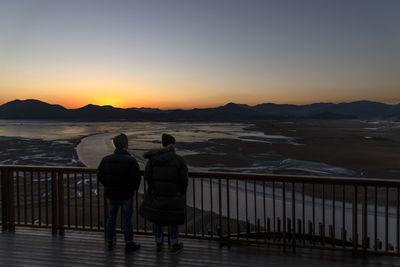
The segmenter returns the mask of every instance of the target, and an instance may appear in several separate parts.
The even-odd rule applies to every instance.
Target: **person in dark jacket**
[[[106,229],[106,236],[108,243],[108,247],[111,251],[113,247],[113,242],[115,229],[116,219],[119,207],[122,206],[122,211],[124,234],[126,244],[125,248],[125,252],[134,251],[140,248],[140,244],[133,242],[133,229],[131,220],[133,211],[133,197],[140,184],[141,178],[139,166],[135,158],[131,156],[127,150],[128,146],[128,137],[124,134],[119,134],[112,139],[116,149],[115,149],[114,153],[103,158],[98,168],[98,180],[105,186],[105,195],[108,201],[109,213]]]
[[[145,168],[145,174],[144,178],[148,186],[147,192],[140,208],[140,214],[145,218],[153,222],[155,238],[157,245],[157,251],[162,251],[163,233],[162,226],[169,226],[172,246],[171,252],[177,253],[183,250],[183,244],[178,242],[179,227],[177,226],[184,224],[185,219],[186,191],[188,183],[188,168],[183,158],[175,153],[175,138],[167,134],[162,134],[162,148],[150,150],[143,155],[148,161]]]

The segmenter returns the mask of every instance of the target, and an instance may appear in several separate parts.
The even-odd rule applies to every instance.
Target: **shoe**
[[[108,241],[107,244],[108,251],[109,250],[113,250],[113,248],[114,246],[112,241]]]
[[[171,253],[177,254],[183,251],[183,243],[177,243],[179,244],[175,244],[172,246]]]
[[[125,252],[132,252],[137,250],[142,246],[138,243],[130,242],[131,243],[127,243],[125,247]]]
[[[163,247],[163,243],[161,242],[162,243],[157,243],[156,246],[156,252],[161,252]]]

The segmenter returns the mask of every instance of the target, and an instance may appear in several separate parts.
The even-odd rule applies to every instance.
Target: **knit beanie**
[[[169,145],[170,144],[175,144],[175,138],[171,135],[167,134],[163,134],[162,137],[162,145],[165,147]]]

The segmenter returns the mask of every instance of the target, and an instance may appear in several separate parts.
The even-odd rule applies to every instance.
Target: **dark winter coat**
[[[135,158],[130,155],[126,150],[120,150],[116,149],[113,154],[107,156],[103,158],[98,168],[98,174],[97,172],[98,180],[105,186],[105,194],[108,199],[115,200],[125,200],[131,198],[140,185],[141,178],[139,166]]]
[[[148,186],[148,189],[140,209],[140,214],[145,218],[159,225],[180,225],[184,223],[185,219],[186,193],[188,182],[188,171],[187,166],[182,157],[176,154],[173,144],[160,149],[152,150],[144,154],[144,157],[149,159],[145,168],[145,180]]]

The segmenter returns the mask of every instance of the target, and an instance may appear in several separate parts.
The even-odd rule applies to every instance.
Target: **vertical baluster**
[[[302,236],[303,244],[305,244],[305,223],[306,225],[305,216],[305,184],[303,181],[302,186]]]
[[[238,186],[239,188],[238,183],[238,179],[236,179],[236,217],[237,233],[237,239],[239,239],[240,235],[240,228],[239,211],[239,201]]]
[[[387,185],[386,188],[386,193],[385,210],[385,250],[387,253],[389,249],[388,234],[388,216],[389,196],[389,189]]]
[[[96,183],[97,197],[96,195],[97,203],[97,229],[100,230],[100,192],[99,183],[98,179],[96,179]]]
[[[59,228],[59,233],[62,237],[64,234],[64,230],[65,232],[64,225],[64,199],[65,201],[64,194],[64,183],[63,174],[62,170],[59,170],[58,173],[58,181],[57,185],[58,189],[58,202]]]
[[[56,171],[52,171],[51,174],[51,195],[52,215],[52,221],[51,219],[52,225],[52,234],[55,235],[57,234],[58,230],[58,218],[57,213],[58,207],[57,207],[59,203],[58,201],[57,186],[57,176]]]
[[[212,182],[212,178],[210,178],[210,217],[211,233],[211,240],[213,237],[213,228],[214,230],[213,225],[213,197]]]
[[[192,188],[193,194],[193,233],[196,238],[196,206],[195,201],[196,203],[195,196],[195,179],[193,176],[192,180],[193,180],[192,186],[193,184]]]
[[[34,192],[33,183],[34,185],[33,177],[33,173],[34,172],[30,171],[30,188],[31,192],[30,196],[31,206],[31,224],[34,225]]]
[[[283,213],[282,217],[283,227],[283,248],[285,252],[286,250],[286,183],[284,182],[282,182],[282,199]]]
[[[368,212],[367,207],[367,187],[365,186],[363,186],[363,194],[362,213],[362,240],[364,253],[367,249],[367,216]]]
[[[346,245],[346,233],[345,216],[345,186],[343,183],[342,188],[342,237],[343,247],[347,246]]]
[[[334,184],[332,184],[332,246],[335,247],[336,243],[336,220],[335,216],[336,216],[335,212],[336,206],[335,204],[336,200],[336,191],[335,189],[336,185]]]
[[[254,194],[253,192],[254,198],[254,222],[256,235],[256,239],[258,242],[258,233],[259,235],[258,231],[257,226],[258,228],[257,223],[257,197],[256,199],[257,194],[256,183],[256,179],[255,181],[254,179],[253,184],[254,189],[253,187]]]
[[[273,205],[273,242],[277,241],[276,240],[276,211],[275,194],[275,182],[273,179],[272,184],[272,189]]]
[[[45,189],[46,193],[45,197],[46,209],[45,208],[46,216],[45,214],[46,218],[46,226],[50,225],[49,224],[49,216],[48,201],[49,203],[48,198],[49,193],[48,188],[48,173],[46,170],[45,175]]]
[[[39,219],[38,223],[39,227],[41,226],[41,186],[40,182],[41,184],[41,179],[40,179],[41,174],[38,170],[37,174],[37,178],[38,182],[37,180],[38,187],[37,185],[38,194],[37,192],[38,196],[38,221]]]
[[[246,222],[246,240],[250,239],[249,238],[249,231],[250,225],[249,227],[248,210],[248,197],[247,178],[245,180],[245,206]]]
[[[267,226],[266,217],[266,200],[265,185],[265,181],[263,181],[263,211],[264,227],[264,242],[266,242],[267,232],[266,230]]]
[[[85,217],[86,219],[85,212],[85,196],[86,198],[85,193],[85,174],[83,173],[81,173],[81,177],[82,191],[82,228],[85,229]]]
[[[204,192],[203,185],[203,177],[201,177],[200,180],[201,186],[200,184],[201,188],[201,224],[202,238],[204,238],[204,194],[203,190]]]
[[[17,222],[19,225],[21,221],[20,218],[20,188],[19,179],[20,181],[19,176],[19,171],[16,171],[16,183],[17,191],[16,189],[17,197]]]
[[[222,197],[221,178],[219,178],[218,181],[218,197],[219,215],[219,236],[221,240],[223,235],[222,222]]]
[[[26,226],[27,224],[27,183],[26,172],[25,170],[23,174],[24,186],[24,222]]]
[[[78,173],[74,172],[74,194],[75,192],[74,196],[75,204],[74,202],[75,206],[75,229],[79,228],[78,227],[78,193],[77,178],[77,174]]]
[[[105,193],[105,188],[103,185],[103,212],[104,228],[104,234],[106,239],[106,229],[107,225],[108,211],[108,206],[107,199]]]
[[[378,245],[377,230],[377,212],[378,214],[377,206],[378,192],[378,188],[379,187],[375,186],[375,190],[374,205],[374,235],[375,251],[379,250],[378,249]]]
[[[352,207],[352,213],[353,211],[352,218],[352,235],[353,247],[353,251],[357,251],[358,249],[358,234],[357,215],[358,217],[357,210],[357,206],[358,196],[357,198],[358,192],[357,185],[354,185],[354,191]]]
[[[93,207],[92,198],[92,173],[90,173],[89,176],[89,212],[90,220],[89,218],[90,229],[93,229],[93,220],[92,215],[93,217],[93,210],[92,212]]]
[[[8,175],[8,181],[9,179],[8,185],[8,189],[9,197],[7,201],[7,202],[9,205],[8,211],[9,211],[8,215],[9,221],[9,230],[13,232],[15,232],[15,203],[14,196],[15,198],[14,191],[14,186],[15,188],[14,181],[14,172],[17,176],[18,175],[18,171],[15,171],[15,172],[11,169],[10,168]]]
[[[292,182],[292,240],[293,252],[295,252],[296,244],[296,213],[295,208],[296,201],[295,197],[296,195],[295,188],[295,184],[296,183]]]
[[[229,180],[227,177],[226,181],[226,185],[227,207],[227,237],[229,240],[230,236],[230,193],[229,195],[230,191]]]
[[[71,226],[71,220],[70,215],[71,217],[70,204],[70,174],[72,173],[68,173],[66,174],[67,182],[67,221],[68,227],[70,230]]]
[[[315,184],[312,184],[312,240],[315,240]]]
[[[147,233],[147,221],[148,220],[144,219],[144,232]],[[144,183],[144,194],[146,194],[147,190],[146,183]],[[187,218],[186,212],[186,208],[185,209],[185,215]],[[187,229],[187,220],[186,222],[186,231]],[[186,207],[186,204],[185,206]],[[187,232],[186,233],[187,235]]]
[[[397,187],[397,193],[396,210],[396,243],[397,253],[399,253],[400,251],[399,232],[400,224],[400,220],[399,216],[400,216],[399,212],[400,198],[400,187]]]
[[[322,229],[321,227],[322,232],[320,234],[321,242],[324,246],[325,242],[325,184],[322,184]]]
[[[137,231],[138,233],[140,229],[139,224],[139,207],[138,203],[139,199],[138,192],[139,194],[138,190],[136,190],[135,194],[135,198],[136,202],[135,200],[136,204],[135,202],[136,212],[136,221]],[[145,182],[144,180],[143,185]]]

